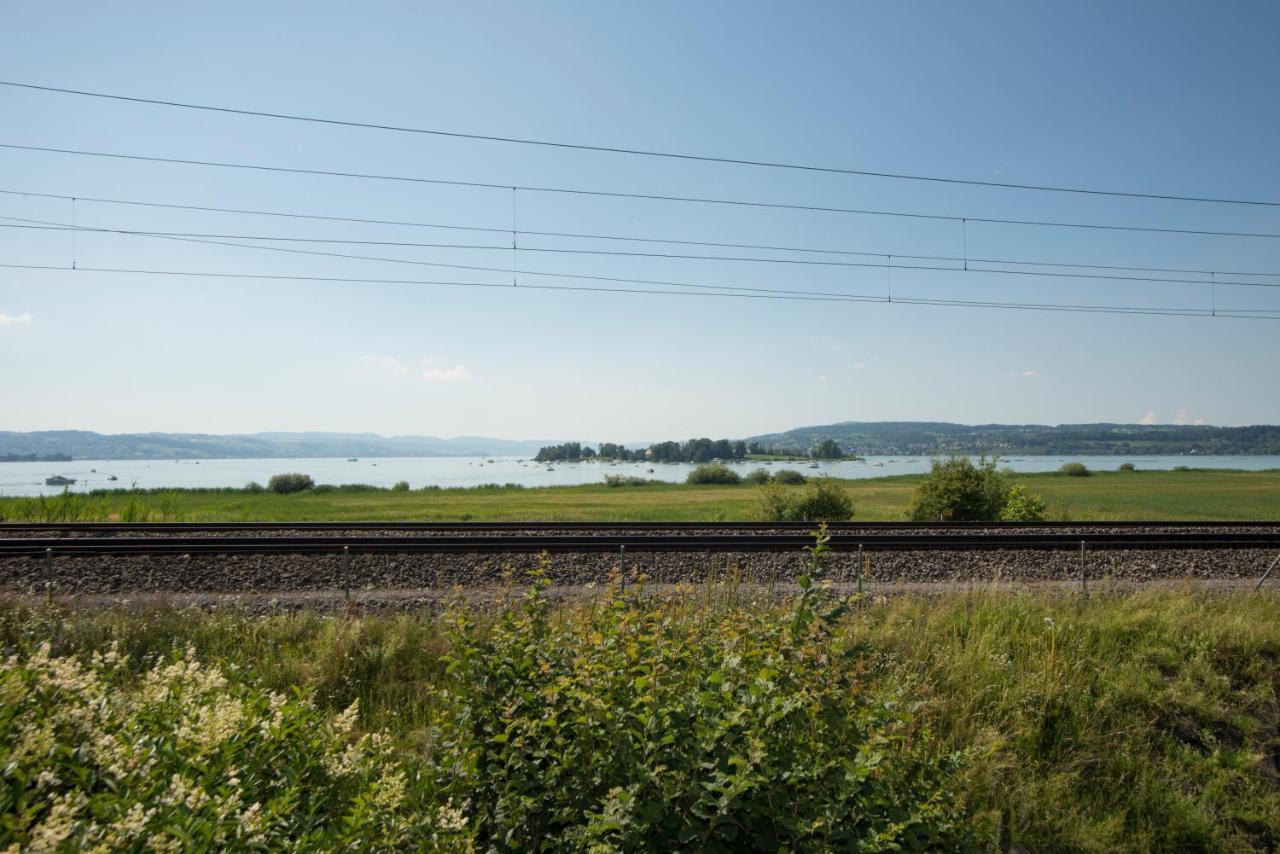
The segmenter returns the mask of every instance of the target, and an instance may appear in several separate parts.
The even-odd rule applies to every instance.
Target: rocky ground
[[[163,593],[284,593],[314,591],[435,589],[521,584],[529,572],[542,566],[554,585],[582,585],[619,579],[664,584],[735,579],[746,584],[787,583],[804,569],[805,555],[799,552],[655,552],[630,555],[571,553],[550,555],[487,553],[352,555],[348,565],[340,555],[62,556],[0,559],[0,592],[28,595]],[[1081,570],[1079,552],[1023,549],[985,550],[868,552],[864,578],[869,582],[930,583],[1078,581]],[[1260,576],[1276,554],[1259,548],[1185,550],[1091,548],[1087,558],[1088,577],[1095,581],[1145,582],[1174,579],[1240,579]],[[832,552],[826,559],[826,577],[837,582],[854,582],[859,574],[856,552]]]

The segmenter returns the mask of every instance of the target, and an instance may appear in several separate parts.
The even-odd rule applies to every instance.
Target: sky
[[[207,432],[304,430],[630,441],[749,435],[846,420],[942,420],[969,423],[1115,422],[1245,424],[1280,423],[1280,321],[763,298],[762,290],[954,300],[1159,308],[1280,310],[1280,288],[1205,284],[1205,278],[1280,284],[1227,271],[1280,273],[1280,240],[999,224],[671,202],[507,189],[518,186],[720,198],[985,219],[1015,219],[1280,234],[1280,207],[1101,197],[659,159],[263,119],[0,87],[0,143],[497,184],[499,189],[198,167],[0,148],[1,225],[62,225],[62,230],[1,227],[0,429]],[[470,133],[977,180],[1280,201],[1278,7],[1275,3],[1039,2],[253,3],[216,4],[45,2],[0,5],[0,80],[214,105]],[[1184,284],[903,269],[906,256],[1059,262],[1214,271]],[[531,235],[535,231],[834,249],[868,256],[729,249]],[[86,202],[110,199],[417,223],[391,226]],[[65,229],[77,227],[230,236],[220,244]],[[459,243],[484,249],[260,240],[265,236],[384,243]],[[653,254],[743,255],[772,262],[658,258]],[[651,256],[587,255],[534,249],[648,252]],[[870,263],[870,267],[777,263],[777,259]],[[361,261],[307,251],[377,256]]]

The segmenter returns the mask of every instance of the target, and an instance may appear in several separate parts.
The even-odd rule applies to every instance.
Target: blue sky
[[[978,179],[1239,198],[1280,199],[1277,27],[1275,3],[545,3],[7,4],[0,10],[0,79],[169,99],[480,133]],[[0,428],[238,432],[303,429],[637,441],[702,434],[739,436],[831,421],[892,419],[1056,423],[1107,420],[1234,424],[1280,422],[1280,323],[1263,321],[439,286],[208,278],[0,268]],[[1280,208],[1089,197],[676,162],[327,127],[0,89],[0,142],[319,169],[1001,218],[1058,220],[1280,233]],[[255,173],[0,150],[0,189],[498,228],[512,224],[511,191]],[[954,256],[965,250],[955,223],[524,193],[515,198],[517,228]],[[1280,240],[969,225],[969,257],[1280,272]],[[80,232],[73,252],[78,267],[506,283],[506,274],[330,258]],[[521,270],[878,295],[887,289],[885,269],[521,253]],[[946,299],[1204,308],[1209,287],[897,270],[894,294]],[[185,212],[77,202],[78,225],[140,230],[509,245],[508,235]],[[70,234],[0,228],[4,263],[65,266],[73,257]],[[348,251],[416,261],[509,268],[512,251],[348,246]],[[0,216],[69,223],[70,202],[0,194]],[[1280,309],[1280,288],[1217,288],[1219,307]],[[584,240],[522,237],[526,247],[586,248]],[[581,286],[591,281],[525,275],[524,282]]]

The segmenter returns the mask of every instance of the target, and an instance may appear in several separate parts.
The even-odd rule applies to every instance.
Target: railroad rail
[[[270,532],[275,531],[407,531],[411,532],[543,530],[548,531],[593,531],[644,530],[662,531],[715,530],[728,533],[785,530],[808,533],[818,525],[813,522],[627,521],[623,522],[543,521],[409,521],[237,522],[0,522],[0,538],[16,531],[60,532],[107,535],[155,532],[238,531]],[[1255,528],[1268,528],[1280,531],[1280,520],[1208,522],[1161,521],[930,522],[898,521],[853,521],[829,523],[831,533],[912,530],[948,532],[982,529],[1022,530],[1031,529],[1072,529],[1117,530],[1193,528],[1226,531]]]
[[[48,528],[17,525],[0,528],[0,557],[74,556],[78,555],[285,554],[486,552],[749,552],[796,551],[812,543],[811,524],[617,523],[315,523],[305,526],[295,523],[201,523],[167,528],[121,525],[96,528],[98,536],[47,536],[55,530],[66,534],[74,526],[58,525]],[[862,549],[935,551],[985,549],[1025,549],[1060,550],[1081,548],[1191,550],[1235,548],[1280,549],[1280,523],[1189,524],[1185,523],[1132,523],[995,525],[990,523],[948,526],[930,522],[914,528],[896,523],[846,523],[830,527],[829,547],[838,551]],[[143,531],[172,534],[167,536],[129,536]],[[9,536],[22,530],[45,535]],[[392,530],[410,535],[378,536]],[[235,530],[253,533],[230,536]],[[215,531],[221,536],[197,536]]]

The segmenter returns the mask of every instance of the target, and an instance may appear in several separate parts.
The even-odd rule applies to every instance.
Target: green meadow
[[[494,487],[397,491],[374,489],[324,489],[287,495],[239,490],[126,491],[52,499],[0,498],[0,517],[8,521],[68,520],[293,521],[459,521],[731,521],[758,518],[759,486],[653,484],[638,486],[595,485],[535,488]],[[1097,472],[1085,478],[1055,474],[1021,474],[1012,478],[1045,498],[1051,519],[1068,521],[1107,520],[1280,520],[1280,470],[1257,472],[1194,470],[1182,471]],[[902,520],[921,475],[841,481],[854,499],[856,520]]]

